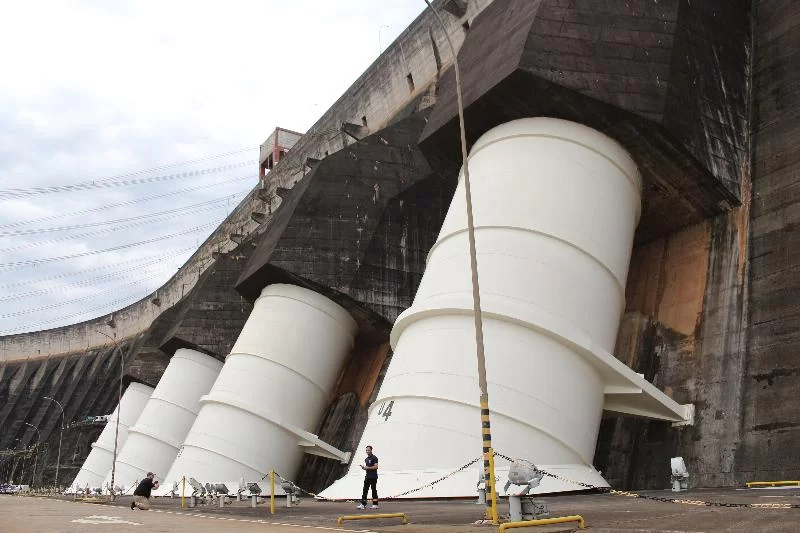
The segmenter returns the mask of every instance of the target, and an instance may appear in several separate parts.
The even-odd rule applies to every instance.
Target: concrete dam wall
[[[800,160],[794,147],[799,140],[800,7],[790,2],[688,2],[673,0],[650,3],[505,0],[436,1],[459,54],[469,147],[492,128],[523,117],[551,117],[585,125],[611,138],[629,153],[642,177],[642,211],[633,241],[614,355],[680,404],[694,404],[694,424],[683,426],[604,413],[592,464],[613,488],[664,488],[669,480],[669,457],[684,456],[695,486],[730,486],[757,479],[795,479],[799,474],[800,407],[797,403],[798,331],[795,204]],[[224,361],[234,346],[263,288],[275,284],[295,285],[320,294],[348,312],[357,325],[353,343],[311,434],[331,450],[303,455],[296,482],[314,491],[327,487],[349,470],[332,450],[355,453],[392,357],[389,334],[397,317],[412,304],[458,183],[461,160],[452,58],[437,20],[426,10],[285,155],[177,274],[151,297],[95,320],[60,328],[0,338],[0,449],[22,448],[36,442],[25,421],[37,425],[43,435],[35,484],[54,483],[61,413],[45,396],[60,400],[70,421],[114,411],[119,375],[154,387],[176,350],[189,347]],[[59,483],[72,481],[102,427],[88,425],[65,428]],[[22,461],[0,458],[0,474],[20,479]],[[124,365],[110,342],[98,330],[115,337],[126,354]],[[31,482],[32,470],[26,465],[22,482]],[[318,452],[320,445],[309,434],[307,444]]]

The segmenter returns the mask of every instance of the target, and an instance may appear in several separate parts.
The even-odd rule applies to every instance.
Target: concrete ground
[[[64,533],[149,530],[154,532],[182,530],[196,532],[261,531],[268,530],[274,533],[295,533],[298,527],[323,530],[337,529],[336,518],[345,514],[406,512],[411,524],[402,525],[398,519],[381,519],[344,522],[343,530],[360,532],[453,533],[476,533],[496,531],[496,527],[474,525],[483,515],[483,507],[471,501],[382,501],[380,511],[356,511],[354,502],[320,502],[304,498],[298,506],[287,509],[283,500],[276,499],[276,515],[270,515],[268,504],[262,504],[253,509],[248,502],[234,502],[222,509],[214,505],[202,505],[192,509],[180,509],[180,499],[154,499],[151,512],[131,511],[129,496],[114,504],[91,504],[62,499],[15,496],[0,496],[0,531],[11,533],[25,532]],[[730,531],[735,532],[800,532],[800,509],[766,509],[711,507],[658,502],[606,494],[576,494],[540,498],[550,503],[552,516],[579,514],[586,520],[587,530],[598,532],[660,532],[665,533]],[[800,489],[731,490],[693,490],[679,495],[685,499],[737,503],[783,503],[800,504]],[[578,524],[536,527],[535,532],[573,531]],[[673,493],[650,491],[642,494],[673,498]],[[502,499],[499,508],[501,516],[508,512],[507,503]]]

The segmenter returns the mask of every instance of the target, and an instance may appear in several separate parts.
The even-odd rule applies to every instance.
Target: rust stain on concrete
[[[353,392],[358,395],[360,405],[364,407],[368,404],[373,393],[380,374],[390,350],[389,342],[368,345],[362,344],[357,344],[336,388],[332,396],[336,398],[345,393]]]
[[[705,221],[668,236],[637,247],[633,252],[626,291],[626,312],[637,311],[655,319],[676,332],[689,336],[694,334],[702,312],[708,273],[710,245],[710,224]]]
[[[732,212],[738,231],[738,282],[740,286],[744,284],[744,279],[748,256],[748,243],[750,212],[752,196],[750,168],[747,166],[742,173],[741,195],[742,201],[742,205],[733,209]]]

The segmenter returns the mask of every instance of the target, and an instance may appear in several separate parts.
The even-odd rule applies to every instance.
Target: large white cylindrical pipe
[[[114,459],[114,438],[116,431],[117,419],[119,415],[119,431],[117,439],[117,453],[121,450],[128,438],[130,427],[137,421],[154,389],[141,383],[134,382],[129,384],[123,395],[119,405],[108,419],[104,428],[96,442],[92,444],[92,450],[70,487],[84,488],[88,485],[92,489],[104,487],[103,482],[106,475],[110,473]]]
[[[640,211],[641,184],[637,168],[627,152],[607,136],[581,125],[557,119],[533,118],[502,124],[483,135],[473,147],[469,159],[494,449],[506,455],[530,460],[556,474],[599,486],[608,485],[591,465],[604,403],[604,380],[584,345],[612,352],[624,303],[624,290],[634,233]],[[405,491],[437,478],[480,455],[482,447],[472,293],[464,188],[461,180],[439,236],[428,257],[427,267],[412,307],[399,316],[391,335],[395,352],[370,415],[359,450],[369,443],[385,464],[381,477],[384,494]],[[473,496],[481,462],[472,469],[408,497]],[[352,497],[358,492],[363,475],[356,460],[347,476],[322,493],[329,497]],[[581,487],[544,478],[540,491],[577,490]],[[498,461],[502,487],[505,462]]]
[[[224,364],[212,356],[188,349],[179,349],[175,353],[135,425],[128,430],[128,438],[118,457],[115,475],[115,485],[131,493],[134,485],[151,471],[159,477],[166,475],[197,416],[200,398],[210,391]],[[104,481],[104,486],[111,483],[110,472]]]
[[[313,432],[329,402],[332,390],[353,344],[357,326],[348,312],[337,304],[315,292],[294,285],[276,284],[264,288],[209,394],[201,399],[200,412],[165,480],[169,485],[182,477],[193,477],[202,483],[229,482],[243,479],[248,482],[259,481],[271,468],[290,478],[295,477],[303,454],[297,430]]]

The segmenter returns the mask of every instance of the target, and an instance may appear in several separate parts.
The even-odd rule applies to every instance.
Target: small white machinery
[[[197,499],[200,498],[205,502],[205,497],[206,491],[202,484],[192,477],[190,477],[188,481],[193,490],[192,494],[190,496],[190,500],[189,507],[192,508],[196,507],[197,503]]]
[[[504,487],[506,494],[511,485],[525,486],[523,490],[517,494],[509,494],[509,520],[513,522],[532,520],[547,517],[550,513],[549,504],[540,500],[536,500],[527,495],[531,489],[538,487],[544,475],[533,463],[523,460],[515,460],[512,464],[509,471],[509,478]]]
[[[262,491],[261,487],[256,483],[248,483],[247,486],[250,495],[251,501],[251,506],[255,508],[258,503],[260,503],[260,495]]]
[[[478,494],[478,505],[486,505],[486,489],[485,478],[483,470],[479,468],[478,473],[478,479],[476,487]]]
[[[290,508],[294,505],[299,505],[299,495],[300,489],[293,482],[289,481],[281,481],[281,487],[286,494],[286,507]]]
[[[670,459],[671,469],[671,484],[673,492],[677,492],[686,491],[688,488],[688,482],[689,474],[684,461],[683,457],[674,457]]]

